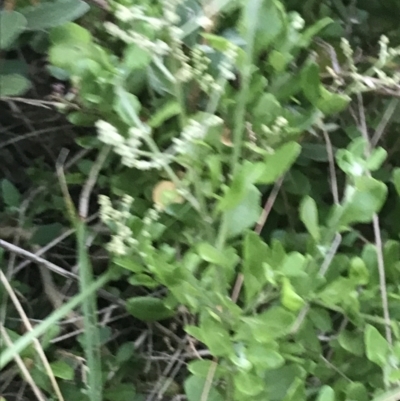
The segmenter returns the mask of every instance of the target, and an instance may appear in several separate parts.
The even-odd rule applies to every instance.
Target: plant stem
[[[235,114],[233,136],[233,149],[231,161],[231,173],[233,174],[236,170],[241,153],[245,124],[245,119],[246,107],[249,96],[250,83],[253,65],[253,55],[255,35],[258,22],[259,9],[261,5],[261,0],[251,0],[243,7],[248,7],[248,10],[243,12],[248,13],[247,23],[248,22],[246,37],[246,61],[242,73],[243,78],[242,85],[239,94]],[[255,18],[250,22],[250,16]]]

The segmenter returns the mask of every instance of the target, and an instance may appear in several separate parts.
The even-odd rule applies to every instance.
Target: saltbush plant
[[[99,197],[101,220],[110,228],[111,238],[107,245],[117,277],[135,286],[167,289],[164,298],[152,296],[133,297],[126,300],[127,311],[135,317],[149,323],[180,315],[191,316],[184,328],[195,354],[182,381],[188,401],[243,401],[247,400],[292,401],[310,400],[335,401],[395,400],[398,392],[400,349],[397,304],[400,243],[381,230],[379,216],[390,189],[400,190],[400,177],[397,170],[389,171],[389,178],[382,179],[387,152],[377,145],[379,138],[369,136],[361,92],[396,87],[399,78],[384,69],[398,54],[383,37],[376,63],[358,71],[349,42],[342,40],[343,70],[327,68],[329,80],[322,83],[319,59],[311,49],[314,38],[333,22],[327,17],[307,27],[297,12],[287,12],[280,0],[221,1],[202,7],[195,1],[169,0],[136,4],[127,0],[110,3],[114,18],[103,25],[109,36],[100,46],[88,30],[72,22],[50,31],[50,63],[68,75],[75,93],[64,106],[72,123],[96,127],[98,136],[79,139],[84,146],[111,149],[117,167],[110,181],[110,192]],[[349,107],[353,95],[357,106],[356,122],[337,150],[333,137],[340,128],[335,116]],[[317,162],[328,164],[329,173],[313,181]],[[286,215],[285,226],[269,228],[269,217]],[[364,239],[360,226],[372,224],[372,240]],[[206,358],[199,351],[208,350]]]

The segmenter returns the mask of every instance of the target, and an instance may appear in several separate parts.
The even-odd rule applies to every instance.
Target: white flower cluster
[[[149,209],[146,215],[143,219],[143,227],[141,231],[142,235],[147,238],[151,238],[150,228],[153,222],[157,221],[159,217],[160,211],[156,205],[156,208]]]
[[[262,129],[265,134],[275,136],[275,137],[284,132],[288,125],[288,123],[287,119],[281,116],[278,116],[271,127],[265,126],[267,125],[262,125]]]
[[[161,29],[166,26],[166,22],[161,19],[147,16],[144,11],[143,7],[137,6],[127,7],[120,4],[116,4],[115,18],[122,22],[142,21],[146,22],[152,26],[155,30]]]
[[[140,48],[148,51],[154,55],[160,56],[164,56],[170,52],[170,48],[167,43],[163,41],[158,39],[153,41],[147,37],[143,35],[138,33],[132,29],[125,30],[120,28],[115,24],[111,22],[105,22],[104,26],[108,33],[117,38],[128,44],[135,44]]]
[[[389,50],[388,52],[389,39],[384,35],[382,35],[379,42],[380,49],[379,54],[379,61],[382,66],[384,66],[387,62],[389,58]]]
[[[96,127],[98,131],[98,136],[100,141],[113,147],[114,152],[121,156],[121,161],[123,165],[132,168],[136,168],[140,170],[161,169],[171,162],[174,156],[165,153],[159,154],[156,157],[151,154],[140,150],[144,136],[150,135],[150,128],[148,131],[134,127],[130,128],[128,132],[128,138],[124,138],[115,127],[107,122],[101,120],[96,123]],[[141,159],[141,156],[147,156],[148,160]]]
[[[176,76],[175,77],[177,81],[182,83],[189,82],[193,77],[193,69],[190,65],[189,62],[190,60],[188,56],[183,52],[182,47],[180,43],[176,43],[176,48],[174,52],[174,57],[177,59],[180,64],[179,70],[176,72]]]
[[[108,243],[107,248],[109,252],[118,255],[126,255],[132,247],[136,247],[138,244],[137,240],[133,238],[131,229],[126,225],[131,216],[130,209],[133,202],[133,198],[127,195],[122,198],[120,210],[114,209],[109,198],[104,195],[99,195],[100,213],[100,217],[103,222],[112,228],[113,233],[111,237],[111,241]]]
[[[192,51],[193,75],[200,87],[204,92],[208,93],[215,83],[214,78],[210,74],[206,72],[208,69],[210,62],[210,60],[205,54],[200,47],[195,47]]]
[[[171,25],[176,25],[180,22],[180,18],[177,12],[177,9],[179,5],[184,1],[182,0],[163,0],[163,7],[164,17],[167,22]]]
[[[293,28],[298,31],[302,30],[304,28],[305,24],[305,20],[297,13],[293,13],[292,16],[291,22],[290,23]]]
[[[353,58],[353,50],[350,45],[349,41],[345,38],[342,38],[341,41],[341,48],[347,60],[350,70],[354,73],[358,72],[357,71],[357,67],[355,65]]]
[[[215,115],[208,115],[201,123],[198,121],[193,119],[189,120],[188,124],[182,132],[179,138],[173,138],[174,147],[174,151],[178,154],[184,155],[186,153],[190,151],[192,146],[194,142],[204,139],[205,136],[209,128],[222,124],[223,120],[219,117]]]
[[[400,81],[400,72],[394,72],[391,77],[381,69],[384,67],[396,57],[400,56],[400,47],[396,48],[389,48],[389,40],[386,36],[382,35],[379,42],[380,49],[378,61],[372,66],[366,75],[359,73],[353,59],[353,51],[349,43],[346,39],[342,39],[341,46],[344,54],[348,62],[351,73],[351,77],[354,81],[352,89],[352,93],[359,93],[372,90],[389,90],[393,89],[398,92]]]
[[[233,72],[233,67],[237,58],[238,50],[236,46],[232,44],[229,44],[228,48],[224,53],[225,58],[224,59],[220,64],[219,66],[219,70],[223,78],[227,80],[233,80],[235,79],[235,75]]]

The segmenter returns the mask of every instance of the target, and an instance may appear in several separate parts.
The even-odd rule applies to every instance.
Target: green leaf
[[[392,180],[398,195],[400,196],[400,168],[395,168],[393,171],[393,176]]]
[[[139,261],[135,258],[131,256],[120,256],[114,258],[113,261],[115,264],[128,270],[135,273],[139,273],[143,272],[144,268],[144,267],[140,261]]]
[[[296,378],[291,385],[282,401],[305,401],[306,399],[304,388],[304,382],[301,378]]]
[[[12,45],[16,39],[17,39],[21,32],[23,32],[26,26],[27,22],[25,17],[21,13],[14,11],[10,11],[2,10],[0,13],[0,27],[1,31],[0,36],[0,49],[5,49]]]
[[[60,378],[64,380],[72,380],[74,377],[74,370],[70,365],[65,362],[61,360],[60,360],[50,364],[52,370],[55,377]]]
[[[141,48],[135,44],[131,44],[126,47],[124,52],[123,61],[123,65],[128,69],[129,73],[135,70],[143,69],[149,65],[151,61],[151,54],[146,50]]]
[[[363,259],[359,257],[353,257],[350,262],[349,277],[358,285],[364,285],[368,284],[369,280],[369,271]]]
[[[281,113],[281,108],[282,108],[280,104],[277,100],[275,96],[270,93],[263,93],[256,104],[252,112],[255,118],[260,120],[263,124],[268,125],[274,122]]]
[[[273,349],[266,344],[261,345],[252,343],[249,347],[246,354],[249,361],[253,364],[256,369],[261,371],[277,369],[283,366],[285,362],[284,358],[277,350]]]
[[[49,37],[50,41],[54,44],[68,44],[72,45],[81,44],[90,44],[92,41],[92,36],[90,32],[86,29],[77,24],[72,22],[67,23],[60,26],[53,27],[50,32]]]
[[[327,90],[323,87],[321,87],[321,97],[315,105],[321,112],[328,116],[336,114],[342,111],[347,107],[351,100],[351,98],[347,95],[332,93]]]
[[[288,142],[276,150],[273,154],[266,157],[264,161],[264,170],[256,182],[259,184],[269,184],[273,183],[286,172],[290,168],[297,158],[300,153],[301,149],[301,145],[296,142]]]
[[[117,96],[116,101],[114,105],[114,109],[123,121],[130,126],[137,122],[137,113],[139,112],[141,105],[138,99],[135,95],[131,94],[121,87],[117,87]]]
[[[208,375],[211,367],[212,367],[213,363],[213,361],[205,359],[201,359],[203,360],[197,360],[191,361],[188,365],[188,370],[195,376],[203,378],[207,378]],[[218,370],[219,366],[218,368],[217,366],[217,372]]]
[[[379,169],[387,158],[387,151],[381,147],[377,147],[379,148],[374,149],[371,154],[367,161],[367,165],[366,163],[367,168],[371,171],[375,171]]]
[[[80,17],[87,12],[90,8],[88,4],[81,0],[58,0],[53,2],[42,2],[37,5],[25,8],[26,9],[21,10],[27,21],[27,29],[34,30],[42,30],[52,28],[74,20]]]
[[[362,333],[352,332],[346,330],[342,330],[339,335],[338,340],[339,343],[342,348],[351,353],[360,357],[364,355],[364,343]]]
[[[33,235],[31,239],[32,243],[37,245],[44,246],[52,240],[57,237],[61,234],[64,227],[61,223],[56,222],[56,223],[42,225],[38,226]]]
[[[296,312],[300,310],[305,304],[304,300],[296,293],[292,285],[287,277],[282,278],[281,301],[282,305],[288,309],[288,310]]]
[[[209,316],[201,321],[200,328],[199,332],[202,340],[213,355],[221,357],[226,357],[234,354],[233,344],[230,338],[229,332],[223,327],[221,323]]]
[[[292,252],[285,255],[283,260],[280,266],[275,269],[278,270],[284,275],[288,277],[300,277],[305,275],[304,271],[307,261],[304,255],[298,252]]]
[[[239,339],[246,339],[247,342],[249,338],[253,338],[260,343],[268,343],[289,333],[290,330],[295,319],[295,315],[281,307],[275,306],[255,317],[243,317],[241,326],[239,328],[237,335]]]
[[[269,401],[282,401],[290,388],[295,382],[296,378],[300,378],[305,381],[305,373],[303,369],[297,364],[288,364],[278,369],[271,371],[267,371],[265,375],[265,385],[268,395],[269,396],[265,398]],[[300,399],[295,401],[302,401],[302,397]]]
[[[374,326],[367,324],[364,334],[364,338],[366,350],[366,355],[368,359],[383,368],[387,366],[390,347],[387,341]]]
[[[201,401],[204,388],[207,384],[206,383],[207,378],[200,377],[194,376],[190,376],[184,383],[184,388],[188,401]],[[214,386],[211,386],[210,390],[208,394],[207,401],[224,401],[224,399]]]
[[[133,316],[143,321],[149,322],[161,320],[169,318],[174,315],[174,311],[173,311],[165,306],[163,300],[149,296],[144,296],[142,297],[136,297],[128,299],[126,303],[126,308],[129,313]]]
[[[299,45],[303,47],[308,47],[313,37],[330,24],[334,21],[330,18],[326,17],[321,19],[320,19],[313,25],[309,27],[303,32]]]
[[[2,197],[5,204],[10,207],[18,207],[20,204],[20,194],[17,188],[9,181],[7,179],[3,179],[1,183],[1,185]]]
[[[79,111],[75,112],[69,113],[67,117],[68,121],[74,125],[88,127],[92,127],[98,119],[99,118],[95,115],[88,114],[87,112],[80,112]],[[93,147],[93,143],[97,143],[98,139],[96,138],[91,137],[90,146],[91,147]],[[78,138],[77,141],[82,140],[80,141],[84,147],[88,148],[88,145],[83,143],[83,138]]]
[[[319,77],[319,69],[318,64],[310,60],[303,68],[301,72],[301,86],[304,94],[307,99],[311,104],[316,105],[320,98],[321,94],[321,85]]]
[[[386,199],[387,193],[387,188],[384,183],[371,177],[363,176],[353,178],[355,186],[354,189],[349,189],[352,193],[347,198],[341,212],[340,225],[347,226],[354,223],[368,223],[371,221],[374,214],[379,212]]]
[[[335,392],[330,386],[326,385],[324,385],[319,392],[316,401],[336,401]]]
[[[268,59],[269,63],[277,73],[283,73],[286,69],[287,65],[292,61],[294,57],[292,54],[279,52],[275,50],[272,50],[270,54]]]
[[[5,75],[0,75],[0,97],[11,96],[17,96],[22,95],[30,89],[31,85],[30,81],[22,75],[18,74],[7,74]]]
[[[155,128],[157,128],[161,126],[164,122],[173,117],[181,113],[181,108],[179,103],[175,101],[169,101],[162,106],[163,107],[158,108],[154,115],[152,115],[152,116],[148,123],[150,127]]]
[[[49,60],[53,65],[58,67],[71,73],[75,71],[77,60],[83,61],[87,59],[90,55],[91,51],[87,44],[78,42],[74,44],[68,43],[60,43],[51,47],[49,51]],[[90,61],[94,62],[93,60]]]
[[[197,245],[197,250],[200,257],[204,260],[210,263],[215,264],[220,266],[224,266],[229,265],[229,260],[224,253],[220,251],[207,242],[204,242]]]
[[[124,383],[120,383],[120,384],[114,386],[104,391],[104,398],[109,401],[133,401],[136,395],[136,390],[133,384]]]
[[[134,342],[124,342],[118,349],[118,350],[115,356],[117,364],[122,364],[125,362],[127,362],[132,359],[136,352],[136,347]]]
[[[301,220],[307,229],[307,230],[316,242],[320,242],[320,236],[318,214],[318,209],[315,200],[307,195],[303,200],[300,206],[300,216]]]
[[[253,185],[251,185],[240,204],[233,209],[226,211],[224,218],[226,221],[226,232],[228,237],[233,237],[240,234],[246,229],[253,226],[258,220],[261,213],[261,205],[260,207],[261,196],[260,191]]]
[[[243,10],[242,20],[240,26],[240,30],[243,37],[246,37],[246,31],[250,29],[255,25],[255,55],[258,55],[262,51],[267,49],[277,36],[281,33],[285,26],[285,14],[282,6],[279,2],[272,0],[267,1],[247,1]]]
[[[239,371],[235,376],[234,384],[237,390],[243,395],[249,397],[253,397],[261,393],[264,389],[265,385],[264,381],[253,373],[249,372]]]
[[[346,401],[364,401],[368,399],[368,392],[364,384],[363,384],[359,382],[352,382],[347,385],[345,392],[346,396]]]
[[[267,244],[253,231],[249,231],[246,235],[243,242],[243,264],[244,286],[244,290],[247,302],[248,302],[259,294],[263,286],[266,284],[267,280],[264,267],[264,263],[267,263],[268,258],[270,255],[270,251]]]
[[[234,175],[230,187],[225,188],[225,194],[221,199],[218,205],[218,210],[223,211],[229,210],[235,208],[241,203],[248,192],[253,185],[254,182],[258,177],[260,173],[260,166],[256,164],[250,163],[245,163],[239,167]]]

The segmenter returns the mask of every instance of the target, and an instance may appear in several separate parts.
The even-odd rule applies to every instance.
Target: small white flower
[[[213,21],[208,17],[204,15],[197,18],[196,23],[201,27],[207,30],[212,28],[213,26]]]
[[[296,13],[293,17],[291,24],[293,28],[299,31],[303,29],[305,25],[305,21],[304,20],[300,15]]]
[[[98,137],[100,141],[106,144],[114,146],[118,146],[123,144],[124,143],[124,139],[119,133],[115,127],[107,122],[102,120],[100,120],[96,122],[96,126],[98,133]]]

